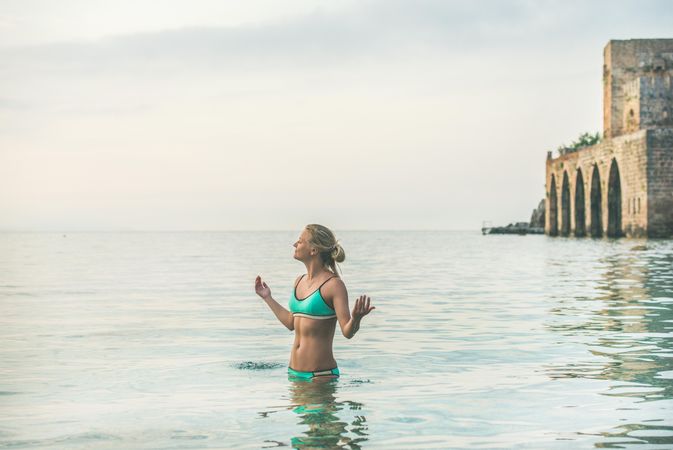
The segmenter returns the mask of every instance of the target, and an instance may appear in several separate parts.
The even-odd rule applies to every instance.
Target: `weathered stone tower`
[[[604,137],[600,143],[554,158],[549,151],[546,166],[545,233],[552,236],[666,237],[673,238],[673,39],[636,39],[623,41],[613,40],[605,46],[603,75],[604,95]]]

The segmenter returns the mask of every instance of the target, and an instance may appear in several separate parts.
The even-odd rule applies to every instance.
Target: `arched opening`
[[[592,173],[590,197],[591,206],[591,237],[602,237],[603,232],[602,225],[602,209],[601,198],[602,200],[601,189],[600,176],[597,165],[595,165]]]
[[[580,237],[584,237],[586,234],[585,205],[585,198],[583,176],[580,168],[578,169],[576,174],[575,191],[575,236]]]
[[[558,230],[557,209],[558,211],[557,199],[556,184],[554,174],[551,178],[550,189],[550,202],[549,221],[550,225],[549,230],[549,236],[558,236]]]
[[[618,166],[616,160],[613,158],[611,165],[608,182],[608,220],[607,235],[610,237],[618,237],[622,236],[622,231],[621,222],[622,224],[621,189],[620,176]]]
[[[568,236],[570,233],[570,193],[569,182],[567,172],[564,172],[562,184],[561,207],[561,230],[560,234],[563,236]]]

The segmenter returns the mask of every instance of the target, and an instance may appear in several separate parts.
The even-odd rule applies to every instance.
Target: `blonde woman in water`
[[[304,263],[306,267],[306,273],[296,278],[289,303],[289,311],[272,298],[270,289],[258,274],[255,283],[255,291],[270,307],[280,322],[290,330],[295,330],[295,339],[291,351],[288,374],[293,377],[310,380],[317,377],[324,378],[337,378],[340,373],[333,355],[332,346],[337,320],[344,336],[350,340],[358,330],[363,317],[376,308],[370,305],[370,298],[363,294],[357,299],[351,314],[349,310],[347,290],[337,271],[336,264],[345,261],[345,253],[332,232],[326,227],[316,224],[311,224],[306,226],[295,243],[294,258]]]

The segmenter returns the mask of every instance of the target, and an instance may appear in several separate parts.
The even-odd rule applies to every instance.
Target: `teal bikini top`
[[[296,286],[300,283],[301,279],[296,283],[289,302],[289,308],[293,315],[293,316],[308,317],[314,319],[330,319],[336,317],[335,310],[328,305],[323,298],[320,292],[320,288],[328,281],[335,277],[330,277],[317,288],[314,292],[304,299],[298,299],[296,295]]]

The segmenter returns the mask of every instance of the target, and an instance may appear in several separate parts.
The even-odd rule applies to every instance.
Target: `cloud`
[[[506,2],[495,1],[465,2],[430,0],[409,1],[387,0],[363,2],[357,9],[328,13],[317,11],[298,18],[269,24],[234,27],[196,27],[126,35],[90,41],[69,42],[0,50],[3,71],[16,64],[29,65],[32,69],[77,70],[126,70],[130,64],[140,66],[178,64],[210,68],[241,68],[263,65],[281,66],[327,64],[352,60],[370,60],[413,52],[423,48],[457,52],[468,52],[484,47],[492,48],[506,45],[513,40],[529,40],[529,32],[544,29],[549,33],[553,15],[524,1]],[[563,11],[562,4],[554,3],[552,9]]]
[[[0,97],[0,110],[19,111],[25,110],[29,108],[29,105],[25,102],[18,100],[12,98]]]
[[[428,52],[468,54],[485,49],[509,51],[517,46],[532,47],[551,40],[571,45],[589,32],[597,35],[617,22],[629,21],[636,25],[645,17],[653,30],[672,17],[665,2],[656,1],[646,2],[652,9],[635,2],[626,2],[617,7],[608,2],[511,1],[505,2],[494,0],[475,2],[436,0],[379,0],[362,2],[358,6],[345,11],[325,12],[318,10],[300,17],[268,24],[233,27],[193,27],[112,37],[91,41],[79,41],[0,50],[0,71],[6,72],[12,66],[41,70],[94,72],[150,68],[181,70],[197,69],[230,70],[303,66],[327,66],[352,62],[356,63]]]

